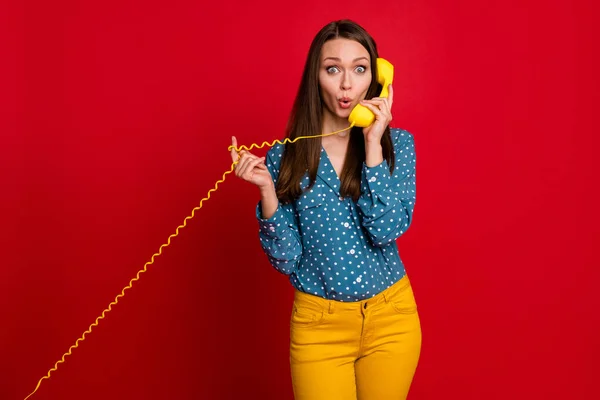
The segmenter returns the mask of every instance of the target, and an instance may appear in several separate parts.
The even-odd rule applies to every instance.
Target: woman
[[[320,30],[311,44],[302,79],[287,129],[289,139],[339,131],[336,135],[305,139],[271,148],[265,157],[258,157],[250,152],[232,150],[232,160],[239,160],[235,170],[236,176],[257,186],[260,191],[260,200],[256,208],[261,246],[275,269],[288,276],[295,290],[290,326],[290,361],[294,393],[297,400],[372,399],[403,399],[407,396],[419,358],[421,345],[421,329],[414,296],[395,241],[411,224],[415,202],[415,157],[413,135],[401,129],[390,129],[393,88],[389,87],[389,98],[373,97],[382,89],[376,81],[377,45],[365,30],[349,20],[331,22]],[[375,121],[367,128],[349,127],[348,116],[356,104],[363,104],[375,114]],[[232,145],[237,149],[237,140],[232,136]]]

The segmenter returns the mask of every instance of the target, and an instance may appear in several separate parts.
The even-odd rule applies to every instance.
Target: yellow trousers
[[[421,348],[421,327],[414,296],[409,279],[406,275],[394,285],[370,299],[358,302],[339,302],[296,291],[290,323],[290,362],[295,400],[395,400],[406,399],[419,359]]]

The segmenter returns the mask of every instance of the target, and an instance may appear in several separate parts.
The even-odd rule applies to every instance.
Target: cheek
[[[364,97],[368,91],[369,87],[370,87],[371,81],[370,76],[368,79],[364,79],[361,83],[361,96],[363,96]]]
[[[327,80],[321,80],[320,83],[321,93],[322,97],[326,98],[330,98],[335,96],[335,91],[333,86],[331,82]]]

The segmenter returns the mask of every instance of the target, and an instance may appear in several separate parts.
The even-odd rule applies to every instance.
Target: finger
[[[263,162],[264,158],[258,158],[249,162],[248,162],[245,174],[247,176],[242,175],[245,179],[250,180],[251,180],[254,173],[255,168],[261,163]]]
[[[257,165],[256,167],[260,169],[267,170],[268,172],[268,169],[264,162],[266,158],[266,156],[262,157],[261,156],[262,162]]]
[[[386,109],[387,108],[391,108],[389,105],[389,99],[384,97],[375,97],[370,100],[372,103],[380,106],[384,105]]]
[[[238,176],[243,177],[244,175],[248,170],[248,166],[251,162],[257,158],[257,157],[253,155],[250,153],[244,152],[240,161],[238,164],[239,168],[237,174],[238,172]]]
[[[243,158],[243,154],[237,152],[234,160],[235,167],[234,170],[236,176],[237,176],[241,175],[239,173],[241,165],[242,160]]]
[[[240,158],[245,155],[247,156],[254,157],[258,157],[249,151],[244,149],[243,149],[239,151],[239,156]],[[242,145],[241,147],[243,147]]]
[[[237,160],[238,156],[237,152],[235,148],[237,147],[237,140],[235,136],[232,136],[232,146],[233,146],[230,152],[231,153],[232,161],[234,162]]]
[[[385,110],[386,103],[385,102],[382,98],[377,98],[379,99],[364,100],[362,101],[363,105],[368,106],[370,106],[380,111],[380,112]]]
[[[236,175],[241,177],[243,175],[244,169],[249,157],[247,153],[243,151],[239,153],[239,157],[237,161],[236,170]]]
[[[384,119],[384,116],[380,108],[372,104],[366,103],[365,102],[364,106],[371,110],[374,113],[376,117],[376,119],[380,120]]]
[[[257,160],[253,160],[249,162],[248,162],[243,175],[241,175],[241,178],[247,181],[252,182],[253,177],[258,170],[260,169],[256,167],[256,163],[257,164],[263,161],[259,159]]]
[[[250,153],[245,150],[240,150],[239,153],[237,153],[235,161],[237,162],[236,167],[236,169],[240,170],[239,169],[240,164],[245,157],[247,157],[247,155],[251,155]]]
[[[372,104],[378,108],[382,113],[382,115],[383,115],[387,116],[391,121],[391,111],[386,98],[375,98],[370,101],[368,101],[364,104]]]
[[[388,86],[388,90],[389,92],[388,99],[390,111],[392,109],[394,94],[394,92],[392,84],[390,83]]]

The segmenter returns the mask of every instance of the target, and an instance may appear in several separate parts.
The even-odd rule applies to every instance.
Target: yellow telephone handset
[[[388,97],[389,94],[388,87],[393,81],[394,69],[393,65],[388,61],[382,58],[378,58],[376,61],[377,69],[377,80],[382,86],[381,94],[377,97]],[[349,116],[348,120],[353,126],[362,127],[368,127],[374,122],[375,117],[371,110],[359,104],[354,108]]]

